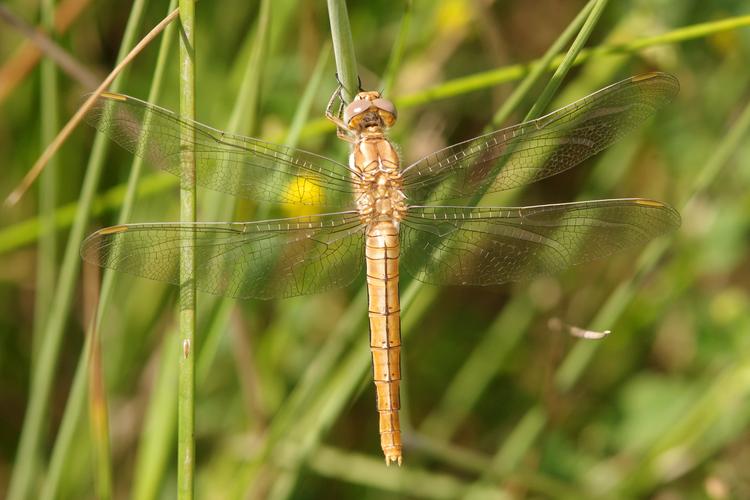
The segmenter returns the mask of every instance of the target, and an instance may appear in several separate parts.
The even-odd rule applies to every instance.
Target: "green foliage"
[[[634,497],[662,495],[720,498],[750,497],[748,422],[750,418],[750,307],[749,97],[750,21],[739,2],[684,0],[617,2],[472,2],[456,0],[394,2],[348,2],[348,15],[359,75],[365,88],[386,87],[401,109],[392,135],[407,162],[436,149],[477,135],[497,116],[509,123],[559,106],[626,76],[656,69],[677,75],[683,88],[676,102],[640,129],[585,165],[521,191],[485,199],[527,204],[638,195],[667,201],[682,211],[683,227],[673,238],[556,276],[490,290],[437,288],[409,283],[402,285],[405,465],[385,469],[378,445],[374,392],[369,379],[365,294],[361,282],[341,291],[274,302],[230,301],[198,294],[195,379],[196,495],[200,498],[373,498],[397,494],[407,498]],[[89,429],[101,415],[86,400],[90,345],[82,340],[93,305],[83,294],[76,247],[85,231],[117,222],[178,220],[179,186],[117,150],[103,151],[103,138],[82,127],[57,157],[56,171],[14,208],[0,211],[0,394],[4,403],[0,440],[0,490],[18,498],[83,498],[106,495],[109,469],[114,497],[169,498],[176,496],[177,458],[177,292],[171,287],[127,276],[104,274],[98,318],[110,444]],[[328,13],[323,2],[197,2],[196,7],[196,116],[203,123],[344,159],[347,151],[320,116],[336,83]],[[8,193],[38,154],[44,124],[72,115],[84,91],[64,73],[50,75],[48,64],[28,74],[0,105],[1,193]],[[99,4],[55,40],[88,68],[110,68],[123,39],[124,19],[115,5]],[[154,44],[133,65],[120,91],[178,109],[177,31],[169,44]],[[268,207],[198,190],[198,220],[238,220],[295,214],[293,207]],[[613,333],[601,341],[579,340],[552,326],[552,320]],[[23,38],[8,29],[0,31],[0,70],[8,66]],[[148,6],[136,29],[141,35],[166,13],[162,4]],[[583,29],[574,52],[534,63],[559,39],[563,54]],[[7,5],[28,20],[37,15],[26,3],[15,1]],[[564,60],[553,87],[546,84]]]

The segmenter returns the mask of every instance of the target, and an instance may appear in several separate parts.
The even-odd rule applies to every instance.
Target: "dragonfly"
[[[387,464],[402,463],[402,439],[399,419],[401,367],[399,273],[403,270],[417,280],[432,285],[496,285],[561,271],[570,266],[609,256],[625,248],[643,246],[648,240],[679,228],[679,212],[665,203],[640,197],[515,207],[475,206],[482,195],[522,186],[567,170],[603,150],[675,98],[679,85],[675,76],[653,72],[622,80],[539,118],[479,136],[433,152],[404,167],[387,133],[397,120],[397,107],[378,92],[361,90],[351,102],[344,102],[340,86],[333,94],[324,113],[336,126],[338,137],[350,144],[349,162],[341,162],[303,150],[217,130],[147,102],[120,94],[104,93],[86,119],[122,147],[161,169],[180,177],[181,134],[188,131],[196,163],[195,182],[200,186],[261,202],[322,207],[320,214],[249,222],[180,222],[124,224],[97,230],[83,242],[81,252],[87,262],[149,279],[178,284],[180,253],[187,246],[192,247],[196,260],[195,287],[208,293],[247,299],[271,299],[315,293],[350,285],[366,269],[370,342],[381,446]],[[471,199],[471,203],[461,205],[432,205],[437,201]]]

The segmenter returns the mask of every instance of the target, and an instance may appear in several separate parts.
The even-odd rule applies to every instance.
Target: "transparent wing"
[[[426,283],[440,285],[493,285],[556,272],[569,266],[604,257],[625,248],[641,245],[652,238],[679,227],[680,217],[674,209],[660,202],[642,199],[615,199],[513,208],[493,207],[481,208],[459,207],[411,207],[401,225],[401,235],[404,252],[401,262],[403,268],[417,279]]]
[[[86,117],[87,121],[122,147],[157,167],[180,177],[180,133],[183,128],[193,132],[196,163],[196,182],[201,186],[242,197],[268,202],[352,208],[352,192],[351,173],[348,167],[333,160],[312,153],[243,136],[231,135],[185,118],[170,111],[129,96],[108,93],[102,95]]]
[[[467,197],[477,193],[501,191],[530,183],[565,171],[602,150],[636,127],[659,108],[672,100],[679,88],[678,82],[671,74],[651,73],[621,81],[540,118],[481,136],[443,149],[422,158],[403,170],[404,191],[411,204],[424,203],[428,200],[441,200]]]
[[[178,284],[181,248],[192,245],[195,251],[196,270],[195,279],[197,288],[208,293],[243,298],[269,299],[315,293],[348,285],[359,275],[363,258],[363,226],[356,212],[342,213],[244,223],[153,223],[120,225],[102,229],[89,236],[82,245],[81,254],[87,262],[150,279]]]

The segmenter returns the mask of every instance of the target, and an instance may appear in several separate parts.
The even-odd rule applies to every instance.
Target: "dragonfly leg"
[[[330,98],[326,107],[325,114],[327,118],[343,128],[346,128],[346,124],[344,123],[342,118],[343,104],[343,98],[341,93],[343,88],[340,83],[335,89]],[[337,99],[338,99],[338,109],[334,114],[333,110],[334,106]]]
[[[357,76],[358,82],[357,84],[358,92],[364,92],[365,90],[362,86],[362,82],[361,78],[358,74]],[[343,88],[344,89],[348,91],[344,85],[341,81],[338,76],[338,75],[337,71],[335,74],[336,81],[337,81],[339,86],[339,90]]]
[[[356,139],[350,134],[344,130],[340,128],[337,128],[337,137],[342,140],[349,143],[353,144],[356,143]]]
[[[355,139],[349,130],[347,124],[343,121],[342,117],[344,101],[341,94],[342,88],[341,84],[334,90],[326,108],[325,115],[327,119],[336,125],[337,129],[337,137],[347,142],[354,143]],[[337,99],[338,101],[338,108],[336,112],[333,111]]]

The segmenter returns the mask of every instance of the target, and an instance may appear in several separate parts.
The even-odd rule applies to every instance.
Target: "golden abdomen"
[[[399,385],[401,377],[400,366],[400,311],[398,291],[399,235],[397,225],[391,221],[379,221],[370,224],[367,229],[366,242],[366,260],[370,331],[370,343],[373,366],[373,376],[377,394],[377,407],[379,414],[381,444],[387,465],[392,461],[401,464],[402,458],[402,447],[398,412],[400,408]]]

